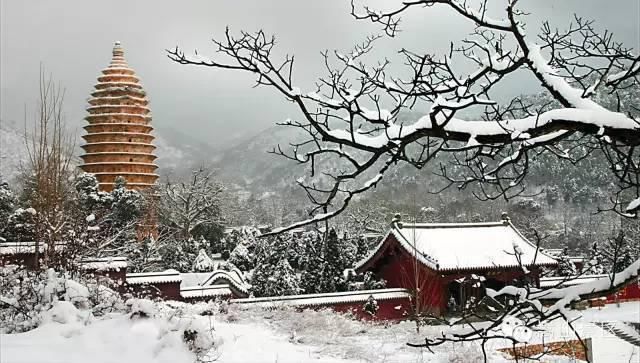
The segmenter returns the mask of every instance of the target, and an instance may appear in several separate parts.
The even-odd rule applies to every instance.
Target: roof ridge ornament
[[[121,45],[121,42],[119,41],[115,41],[112,53],[114,57],[118,57],[116,56],[123,57],[124,55],[124,51]]]
[[[392,227],[402,228],[402,215],[399,213],[395,213],[393,218],[391,222]]]

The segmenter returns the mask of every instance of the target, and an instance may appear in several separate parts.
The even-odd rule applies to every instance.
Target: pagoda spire
[[[102,70],[88,103],[86,120],[88,124],[84,128],[87,132],[82,138],[86,141],[82,146],[84,153],[81,157],[83,161],[82,170],[96,175],[101,190],[108,191],[113,189],[115,179],[120,176],[126,179],[128,188],[139,190],[153,186],[157,179],[154,150],[150,110],[146,96],[139,79],[124,59],[124,51],[120,42],[116,41],[113,48],[111,61],[108,67]]]

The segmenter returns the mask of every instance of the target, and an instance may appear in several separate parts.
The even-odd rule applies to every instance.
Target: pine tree
[[[331,228],[324,246],[324,257],[326,265],[324,269],[325,282],[324,285],[326,292],[345,291],[347,286],[343,273],[345,269],[352,267],[355,257],[355,249],[347,239],[339,240],[335,230]]]
[[[136,222],[142,215],[142,211],[144,203],[142,195],[138,191],[126,189],[126,180],[119,176],[115,181],[114,188],[111,194],[113,199],[111,207],[114,225],[119,226],[124,226]]]
[[[325,269],[326,265],[323,254],[323,240],[318,239],[315,245],[308,246],[307,253],[304,269],[301,275],[301,283],[300,283],[302,290],[306,293],[319,293],[326,292],[326,282]]]
[[[37,213],[35,209],[31,208],[18,208],[8,217],[7,224],[3,232],[3,238],[8,240],[17,242],[34,241],[36,237],[36,223]]]
[[[331,229],[324,241],[318,241],[315,246],[308,248],[305,268],[301,277],[301,284],[305,292],[312,293],[346,291],[348,287],[348,283],[344,276],[345,269],[351,268],[355,260],[356,246],[351,243],[348,239],[339,239],[335,230]]]
[[[254,267],[253,258],[247,247],[247,242],[243,241],[236,246],[230,254],[228,262],[232,264],[238,268],[243,271],[249,271]]]
[[[589,253],[587,264],[585,267],[586,271],[584,272],[591,274],[600,274],[604,273],[606,268],[605,263],[604,257],[599,248],[597,242],[594,242],[591,247]]]
[[[358,261],[363,259],[369,254],[370,248],[369,243],[366,238],[365,238],[361,236],[356,241],[356,249],[355,260]]]
[[[75,180],[74,186],[77,193],[77,198],[76,202],[81,210],[87,214],[91,213],[95,214],[97,210],[102,210],[110,208],[113,198],[112,194],[107,192],[99,191],[99,183],[94,174],[86,173],[81,173]]]
[[[577,274],[577,271],[575,266],[568,256],[568,250],[565,248],[563,252],[559,258],[558,263],[557,276],[573,276]]]
[[[300,282],[295,272],[289,263],[287,254],[289,242],[283,238],[279,237],[270,241],[268,248],[261,248],[258,252],[257,259],[258,261],[252,275],[251,280],[252,287],[251,292],[256,296],[275,296],[295,294],[299,293],[300,289]]]

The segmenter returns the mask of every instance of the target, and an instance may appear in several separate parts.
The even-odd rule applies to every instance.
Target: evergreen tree
[[[126,189],[126,180],[122,177],[118,177],[115,181],[114,189],[111,193],[112,198],[113,198],[111,207],[112,211],[112,218],[115,226],[125,226],[129,224],[134,223],[141,217],[144,203],[142,195],[138,191]]]
[[[603,255],[599,249],[598,245],[595,241],[590,249],[587,263],[585,267],[586,273],[591,274],[600,274],[605,273],[606,267],[606,262]]]
[[[12,214],[16,207],[17,202],[17,198],[13,192],[10,188],[8,182],[0,181],[0,226],[6,226],[10,215]],[[0,232],[2,232],[2,227],[0,227]]]
[[[209,272],[213,271],[215,267],[212,259],[209,257],[204,249],[200,249],[198,255],[195,260],[193,267],[193,271],[198,272]]]
[[[101,210],[109,209],[113,200],[112,193],[99,191],[99,183],[94,174],[86,173],[81,173],[75,180],[75,189],[77,193],[76,201],[78,208],[87,214],[96,214],[96,211]]]
[[[383,279],[376,279],[375,275],[370,271],[368,271],[364,273],[363,282],[363,289],[365,290],[369,290],[382,289],[386,287],[386,281]]]
[[[307,263],[301,277],[302,281],[301,284],[306,293],[312,293],[346,291],[348,287],[348,283],[344,276],[344,271],[352,266],[355,260],[356,247],[347,239],[340,240],[335,230],[331,229],[324,241],[317,243],[319,248],[309,248],[308,251]]]
[[[238,268],[242,271],[247,271],[251,270],[254,266],[253,255],[252,257],[247,246],[247,242],[243,241],[236,246],[230,254],[228,262],[232,264]]]
[[[633,263],[636,259],[632,258],[631,251],[627,249],[628,250],[624,250],[620,257],[616,262],[614,265],[614,272],[619,273],[617,272],[621,272]]]
[[[317,239],[315,246],[311,245],[307,250],[307,257],[305,263],[304,269],[301,274],[301,288],[306,293],[321,293],[327,291],[326,282],[325,269],[326,265],[322,251],[323,240]]]
[[[565,247],[560,257],[559,255],[557,274],[559,276],[573,276],[577,274],[577,271],[575,266],[568,256],[568,251]]]
[[[6,226],[3,232],[3,238],[9,241],[21,242],[30,241],[34,241],[36,237],[36,222],[37,212],[32,208],[18,208],[8,217]]]
[[[166,241],[160,247],[159,252],[163,265],[164,269],[174,269],[183,272],[190,272],[193,266],[193,263],[197,256],[199,251],[193,240],[177,240],[173,241]]]
[[[274,266],[269,260],[260,261],[254,270],[251,281],[252,285],[251,292],[256,296],[274,296],[293,295],[298,294],[300,290],[299,285],[299,281],[293,269],[285,258],[281,258]]]
[[[621,272],[638,258],[639,253],[637,240],[638,234],[634,232],[633,228],[629,228],[629,226],[625,226],[625,228],[620,230],[616,236],[616,237],[608,239],[603,249],[602,253],[606,258],[614,272]]]
[[[161,245],[160,243],[152,238],[146,238],[141,241],[135,241],[135,243],[129,243],[125,245],[123,250],[128,260],[128,268],[133,272],[158,271],[162,264],[161,261],[161,256],[159,252]]]
[[[324,288],[326,292],[345,291],[347,286],[343,273],[345,269],[352,267],[355,257],[355,249],[348,239],[339,240],[335,230],[331,228],[324,245],[324,251],[325,267],[323,272],[325,277]]]
[[[355,241],[356,249],[355,256],[355,260],[353,261],[359,261],[365,258],[369,253],[371,249],[371,247],[367,239],[361,236]]]
[[[297,294],[300,290],[300,282],[295,272],[288,261],[288,241],[283,238],[279,237],[270,241],[269,248],[261,248],[257,257],[258,261],[252,275],[251,281],[252,287],[251,292],[256,296],[275,296]]]

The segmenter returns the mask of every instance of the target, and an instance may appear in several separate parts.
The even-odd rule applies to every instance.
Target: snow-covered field
[[[177,303],[162,308],[162,317],[170,316],[173,311],[181,310],[185,316],[195,315],[205,319],[214,329],[215,348],[205,359],[224,363],[258,362],[480,362],[480,349],[472,344],[440,346],[433,353],[406,346],[407,341],[417,342],[426,334],[437,331],[439,327],[423,327],[420,334],[416,334],[414,324],[408,321],[395,324],[377,324],[355,321],[329,311],[314,311],[296,312],[288,310],[265,311],[257,308],[242,308],[230,306],[228,312],[203,317],[197,314],[209,308],[205,304],[193,305]],[[25,333],[0,336],[0,355],[2,363],[81,362],[170,362],[174,363],[193,362],[194,356],[182,343],[181,338],[166,320],[161,318],[131,319],[125,314],[113,314],[106,317],[89,319],[60,319],[54,317],[38,328]],[[632,362],[640,360],[638,348],[604,331],[593,323],[599,321],[615,321],[640,322],[640,303],[634,302],[577,312],[582,317],[574,323],[583,337],[592,337],[594,342],[594,362]],[[545,332],[537,334],[536,339],[574,339],[571,332],[557,321],[545,327]],[[495,352],[491,357],[491,362],[505,362],[505,358]],[[547,357],[549,361],[570,361],[562,358]]]

